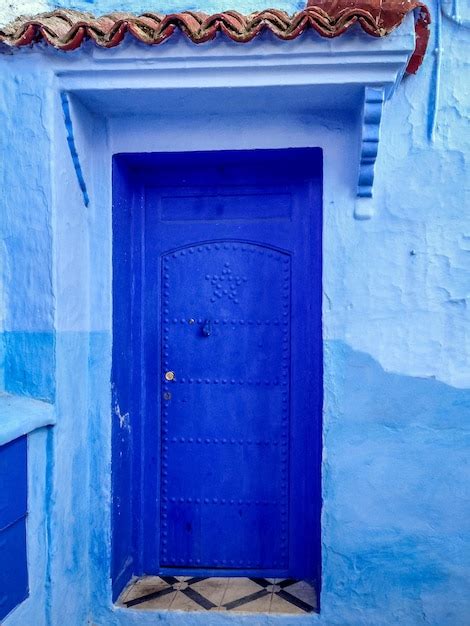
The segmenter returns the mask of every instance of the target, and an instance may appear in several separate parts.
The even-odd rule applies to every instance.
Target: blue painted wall
[[[51,229],[50,219],[48,173],[49,164],[45,161],[38,167],[41,157],[48,149],[48,138],[44,131],[47,121],[46,84],[39,84],[37,70],[21,77],[9,73],[2,75],[0,122],[1,129],[0,150],[2,157],[2,177],[5,182],[2,193],[2,218],[0,222],[1,245],[0,250],[0,283],[3,288],[3,308],[0,319],[3,335],[3,373],[4,389],[9,392],[49,400],[54,396],[53,367],[54,363],[53,332]],[[18,107],[13,104],[19,98]]]
[[[325,335],[324,484],[325,512],[323,520],[324,574],[321,616],[308,619],[338,626],[414,624],[466,626],[470,612],[470,513],[468,500],[470,425],[470,299],[469,130],[469,30],[443,17],[438,43],[434,26],[428,54],[418,75],[405,79],[385,111],[375,187],[377,214],[371,221],[359,222],[337,208],[325,207],[324,238],[324,331]],[[110,353],[110,334],[74,318],[74,285],[59,284],[59,291],[70,303],[68,311],[56,311],[56,266],[67,267],[68,256],[53,257],[54,217],[51,211],[50,170],[63,164],[50,162],[54,123],[46,58],[38,54],[26,62],[3,54],[0,59],[0,141],[2,193],[0,200],[1,365],[0,384],[12,393],[54,401],[59,389],[69,389],[57,402],[58,420],[53,442],[38,434],[33,502],[53,504],[54,516],[34,519],[33,573],[47,591],[27,600],[38,624],[82,626],[88,618],[96,623],[110,623],[93,617],[97,597],[106,593],[108,582],[92,573],[105,571],[99,546],[108,531],[101,528],[98,504],[109,496],[109,483],[92,484],[99,459],[87,457],[90,444],[101,436],[98,417],[108,407],[99,392],[108,383],[102,372]],[[125,9],[166,11],[191,7],[185,3],[82,2],[54,4],[99,12]],[[54,3],[22,1],[0,9],[0,23],[15,13],[49,9]],[[7,626],[24,626],[32,615],[15,611],[6,621]],[[100,218],[84,211],[69,218],[85,233],[87,220]],[[87,242],[70,239],[70,258],[81,253]],[[435,97],[437,46],[441,47],[439,97]],[[264,2],[232,4],[242,12],[264,7]],[[168,616],[168,624],[193,624],[194,617]],[[76,373],[89,364],[96,376],[83,381]],[[69,195],[80,194],[76,181],[65,179]],[[208,12],[226,7],[226,3],[200,3]],[[53,472],[46,483],[39,460]],[[210,614],[204,624],[219,624],[219,616]],[[88,415],[88,397],[97,399]],[[295,3],[275,3],[294,11]],[[85,413],[90,419],[85,425],[77,417]],[[256,625],[271,623],[268,618],[259,617]],[[283,626],[300,621],[283,618]],[[429,136],[436,111],[433,141]],[[88,280],[85,274],[73,278],[78,282]],[[241,616],[239,623],[255,623]],[[462,18],[466,9],[460,1]],[[82,487],[92,483],[91,492]]]

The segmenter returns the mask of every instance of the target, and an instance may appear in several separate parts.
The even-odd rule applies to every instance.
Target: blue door
[[[163,396],[162,413],[161,565],[176,567],[283,569],[288,568],[289,528],[289,365],[291,357],[291,255],[272,246],[231,239],[211,239],[163,255],[162,346]]]
[[[140,212],[140,224],[132,228],[141,234],[133,239],[140,248],[133,284],[141,295],[138,342],[141,347],[141,441],[136,448],[141,464],[141,532],[142,572],[149,573],[314,577],[319,569],[320,468],[322,387],[321,322],[321,151],[314,149],[294,149],[147,155],[133,158],[134,212]]]

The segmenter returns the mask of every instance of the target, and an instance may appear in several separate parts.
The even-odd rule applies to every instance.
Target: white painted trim
[[[195,114],[195,94],[217,92],[216,99],[221,102],[229,99],[227,89],[233,94],[238,89],[249,89],[249,98],[241,99],[233,113],[243,113],[243,107],[261,98],[268,88],[277,89],[276,96],[264,103],[266,114],[281,101],[284,115],[299,114],[299,107],[329,114],[335,110],[339,118],[346,111],[364,120],[359,129],[359,149],[356,165],[359,180],[358,199],[354,213],[357,219],[369,219],[373,213],[372,191],[375,159],[377,155],[382,106],[378,120],[373,121],[377,137],[374,164],[364,156],[370,141],[371,124],[365,122],[370,104],[367,94],[381,92],[385,100],[391,97],[401,80],[415,43],[413,15],[409,15],[399,29],[386,38],[373,38],[356,29],[330,41],[310,32],[290,42],[279,42],[273,36],[265,35],[243,45],[219,38],[210,44],[197,45],[182,37],[176,37],[159,47],[149,47],[130,40],[113,50],[86,47],[77,54],[77,62],[67,63],[63,56],[56,58],[56,73],[59,89],[78,101],[95,114],[105,118],[131,115],[165,115],[165,100],[169,101],[168,91],[189,93],[179,117],[183,120]],[[370,199],[363,198],[366,185]],[[292,90],[298,90],[298,96],[292,97]],[[77,175],[81,168],[78,162]]]
[[[53,405],[45,402],[26,397],[2,393],[0,393],[0,446],[10,442],[17,438],[30,433],[37,429],[55,424],[55,410]]]

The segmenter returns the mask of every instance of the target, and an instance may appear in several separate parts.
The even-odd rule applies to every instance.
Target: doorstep
[[[317,611],[316,593],[312,583],[290,579],[219,577],[156,576],[148,576],[132,580],[122,593],[117,603],[121,607],[144,610],[199,611],[233,611],[255,613],[290,614],[304,614]]]

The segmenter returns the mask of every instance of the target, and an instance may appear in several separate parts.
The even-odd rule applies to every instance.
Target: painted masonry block
[[[27,487],[27,437],[24,436],[0,447],[0,621],[28,596],[28,579],[26,545]]]

